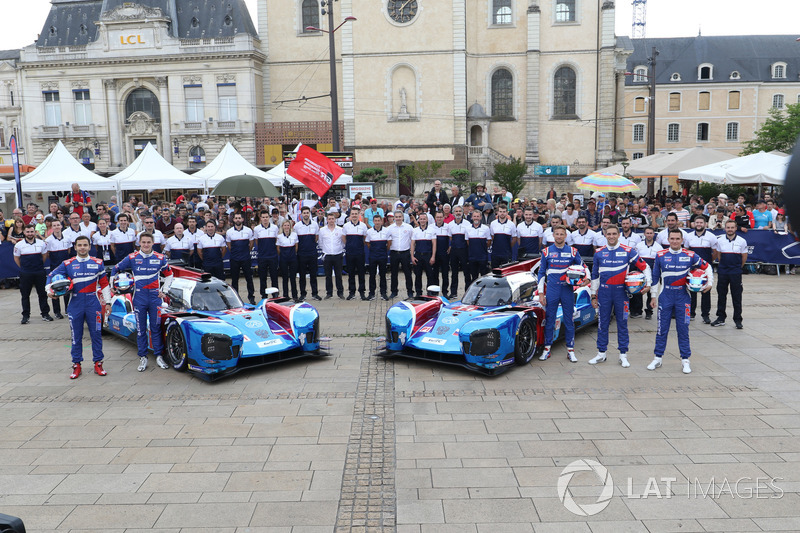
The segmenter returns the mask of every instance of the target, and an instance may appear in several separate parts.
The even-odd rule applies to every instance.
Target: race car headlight
[[[201,347],[203,355],[210,359],[217,360],[229,360],[238,356],[239,346],[234,346],[232,340],[228,335],[213,333],[207,333],[202,335],[201,342]]]
[[[498,330],[494,329],[476,330],[470,334],[469,349],[469,353],[472,355],[491,355],[497,352],[500,348],[500,334]]]

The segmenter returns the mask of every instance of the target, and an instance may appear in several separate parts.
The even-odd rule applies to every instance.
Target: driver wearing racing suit
[[[103,377],[107,374],[103,367],[103,353],[101,331],[104,315],[97,292],[97,286],[100,286],[104,303],[108,305],[111,295],[102,260],[89,256],[90,242],[89,237],[81,235],[76,238],[75,247],[78,256],[64,260],[48,274],[46,291],[51,298],[56,298],[50,286],[54,276],[61,275],[72,281],[72,294],[67,307],[67,311],[71,333],[71,357],[73,362],[71,379],[75,379],[81,375],[83,327],[86,322],[90,335],[95,373]]]
[[[138,371],[143,372],[147,366],[148,337],[147,332],[148,317],[149,321],[150,338],[158,366],[165,369],[169,367],[162,358],[163,346],[161,335],[161,327],[157,311],[162,302],[164,292],[168,291],[172,281],[173,273],[165,256],[153,250],[154,239],[150,233],[143,233],[139,235],[140,243],[140,250],[127,256],[113,268],[112,274],[116,274],[122,271],[132,270],[135,283],[135,290],[133,302],[137,325],[137,343],[140,360]],[[164,275],[163,287],[159,290],[159,275]]]
[[[597,345],[598,353],[589,363],[594,364],[606,361],[606,352],[609,340],[609,327],[612,309],[616,317],[619,354],[619,361],[622,367],[626,368],[630,366],[627,357],[629,342],[627,323],[629,308],[629,299],[625,289],[626,277],[631,266],[644,273],[646,285],[641,292],[648,292],[651,284],[651,272],[649,266],[639,255],[635,249],[618,242],[620,233],[616,225],[610,224],[605,229],[605,236],[607,244],[596,251],[593,260],[591,289],[593,307],[599,310]]]
[[[565,338],[567,349],[567,357],[572,362],[577,362],[574,350],[574,342],[575,330],[573,318],[574,304],[574,295],[573,286],[567,282],[567,269],[572,265],[585,266],[581,257],[575,248],[566,244],[567,232],[563,226],[556,226],[553,230],[553,236],[555,243],[548,246],[542,251],[538,274],[540,304],[545,308],[545,348],[539,359],[544,361],[550,357],[551,344],[553,340],[557,311],[560,303],[562,310],[562,320],[565,326],[566,333]]]
[[[647,366],[647,370],[654,370],[662,365],[662,357],[665,351],[671,319],[675,317],[678,344],[684,373],[691,373],[689,358],[691,354],[689,335],[689,328],[691,309],[691,300],[686,287],[687,274],[693,269],[700,268],[706,273],[708,281],[702,292],[710,291],[713,284],[714,277],[711,265],[696,253],[681,247],[684,238],[683,233],[679,228],[669,229],[668,237],[670,248],[659,252],[654,262],[653,272],[655,284],[651,306],[658,309],[658,326],[654,351],[655,359]]]

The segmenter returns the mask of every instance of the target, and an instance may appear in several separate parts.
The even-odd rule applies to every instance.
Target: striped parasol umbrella
[[[605,172],[594,172],[575,182],[576,188],[609,193],[620,193],[640,190],[639,186],[634,183],[630,180],[618,174]]]

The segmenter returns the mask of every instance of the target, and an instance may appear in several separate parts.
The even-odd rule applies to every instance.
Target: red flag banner
[[[297,152],[296,158],[292,161],[287,170],[288,175],[300,181],[321,198],[344,172],[344,170],[321,153],[303,144]]]

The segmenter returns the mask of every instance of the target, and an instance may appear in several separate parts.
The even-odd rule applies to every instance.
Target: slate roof
[[[20,49],[15,49],[13,50],[0,50],[0,60],[16,60],[20,59]]]
[[[796,82],[800,73],[800,45],[796,41],[797,35],[748,35],[744,36],[702,36],[682,38],[656,38],[632,39],[634,52],[627,60],[627,70],[632,73],[636,66],[646,66],[653,46],[657,47],[656,84],[694,83],[705,84],[731,81],[731,73],[735,71],[741,75],[737,81],[748,82],[760,81],[779,82]],[[785,79],[772,79],[771,64],[782,61],[787,64]],[[713,64],[713,80],[698,80],[698,66],[704,63]],[[633,83],[632,76],[626,76],[626,86],[647,85],[642,82]],[[679,73],[681,81],[669,81],[673,73]]]
[[[258,38],[256,27],[243,0],[51,0],[52,5],[36,45],[42,47],[85,45],[96,40],[98,35],[98,28],[94,23],[100,19],[101,13],[113,10],[125,3],[135,3],[149,7],[161,9],[165,16],[171,20],[170,35],[184,39],[232,37],[243,32]]]

